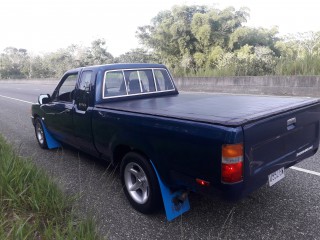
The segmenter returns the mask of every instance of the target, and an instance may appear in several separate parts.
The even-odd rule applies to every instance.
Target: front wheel
[[[41,148],[46,149],[48,148],[46,139],[43,127],[40,119],[38,118],[36,118],[35,121],[35,134],[38,142]]]
[[[159,209],[161,205],[161,195],[158,180],[154,170],[149,162],[146,158],[139,154],[134,152],[130,152],[124,156],[123,160],[122,160],[120,169],[121,173],[121,178],[122,184],[124,188],[124,192],[126,196],[133,208],[140,212],[145,213],[151,213]]]

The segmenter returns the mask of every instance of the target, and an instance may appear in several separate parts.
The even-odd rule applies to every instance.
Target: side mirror
[[[41,106],[41,104],[46,104],[50,102],[51,100],[51,98],[49,94],[41,94],[38,98],[38,102]]]

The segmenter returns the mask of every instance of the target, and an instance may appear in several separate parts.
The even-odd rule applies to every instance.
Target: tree
[[[310,56],[319,54],[320,46],[320,32],[314,32],[310,31],[308,32],[300,33],[296,34],[296,38],[300,48],[302,48],[305,53]]]
[[[148,50],[141,48],[131,49],[130,51],[120,55],[118,58],[115,58],[115,62],[124,63],[146,63],[158,61],[156,56],[148,52]]]
[[[248,27],[244,26],[246,27],[241,27],[235,30],[231,35],[229,41],[228,48],[233,51],[237,50],[246,45],[256,47],[260,46],[269,47],[275,54],[279,56],[280,55],[275,46],[275,43],[280,39],[276,36],[278,33],[278,28],[274,27],[270,29],[260,28],[252,28]]]
[[[114,59],[111,53],[108,52],[106,46],[105,48],[106,43],[104,39],[96,39],[98,40],[94,40],[91,44],[91,46],[89,49],[87,58],[90,60],[90,65],[95,65],[111,63],[115,60]]]
[[[137,36],[141,43],[155,51],[160,57],[163,62],[167,64],[172,68],[177,68],[181,67],[187,69],[194,69],[208,65],[208,55],[212,49],[217,46],[224,48],[227,46],[231,34],[237,29],[242,26],[248,16],[248,9],[242,9],[238,11],[231,7],[221,10],[204,6],[196,6],[174,6],[171,11],[162,11],[153,19],[150,25],[139,27],[137,31]]]
[[[6,47],[1,55],[1,77],[4,78],[27,78],[29,75],[29,56],[26,49],[11,47]]]

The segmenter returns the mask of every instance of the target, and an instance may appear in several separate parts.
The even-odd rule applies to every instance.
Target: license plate
[[[269,175],[269,185],[270,187],[285,177],[284,168],[282,168],[274,172]]]

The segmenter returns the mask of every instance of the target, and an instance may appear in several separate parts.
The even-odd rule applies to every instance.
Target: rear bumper
[[[178,189],[180,188],[209,196],[217,197],[227,201],[236,201],[240,200],[268,183],[268,176],[273,172],[283,167],[286,169],[292,166],[313,155],[318,151],[318,147],[307,153],[293,161],[286,162],[280,165],[273,166],[266,171],[262,172],[258,175],[253,178],[248,177],[244,176],[244,181],[238,183],[232,184],[226,184],[219,182],[210,182],[210,186],[201,186],[196,183],[195,178],[178,172],[171,171],[171,179],[174,184],[173,187]]]
[[[239,200],[244,197],[244,182],[241,182],[233,184],[226,184],[214,182],[210,182],[209,186],[202,186],[197,183],[195,178],[184,174],[173,171],[171,171],[171,179],[174,185],[169,184],[175,189],[182,189],[202,194],[210,197],[211,196],[220,198],[229,201],[235,201]]]

